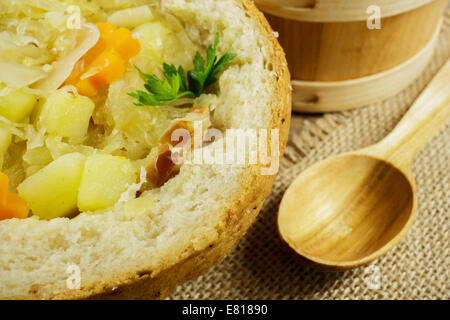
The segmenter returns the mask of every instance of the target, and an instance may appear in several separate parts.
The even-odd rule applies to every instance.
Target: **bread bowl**
[[[23,219],[7,219],[0,221],[0,299],[37,299],[142,298],[159,299],[167,297],[176,285],[204,273],[228,253],[254,220],[273,182],[275,175],[261,175],[262,165],[193,165],[183,164],[178,174],[161,186],[148,189],[137,197],[143,201],[140,206],[127,207],[128,200],[106,209],[100,214],[81,213],[74,218],[62,217],[47,220],[30,217]],[[89,12],[94,5],[101,9],[93,16],[97,19],[130,7],[148,6],[151,10],[181,27],[195,46],[203,50],[213,41],[218,25],[221,33],[220,53],[230,50],[237,54],[235,60],[220,76],[217,86],[208,94],[215,95],[216,106],[211,118],[213,125],[222,130],[233,128],[279,129],[280,157],[287,140],[290,118],[291,91],[289,85],[289,74],[283,52],[262,14],[248,0],[194,1],[177,0],[155,1],[98,1],[77,1],[82,13]],[[74,266],[78,268],[80,281],[75,288],[68,285]],[[50,6],[54,1],[40,2],[36,0],[35,5]],[[5,158],[4,172],[11,173],[10,166]],[[116,101],[126,95],[123,91],[123,96],[114,96],[112,100]],[[3,7],[0,15],[10,12]],[[3,22],[0,31],[7,30]],[[12,5],[7,1],[2,6]]]

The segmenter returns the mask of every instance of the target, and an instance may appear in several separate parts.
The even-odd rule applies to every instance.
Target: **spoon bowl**
[[[333,268],[347,269],[363,264],[383,254],[387,245],[391,245],[393,241],[398,242],[413,220],[416,200],[414,182],[402,171],[386,161],[362,154],[345,154],[316,164],[295,180],[287,191],[280,205],[278,220],[279,230],[286,242],[298,253],[312,262]]]
[[[415,184],[412,173],[412,165],[415,155],[450,117],[450,59],[426,88],[394,130],[382,141],[367,148],[328,159],[315,164],[296,178],[283,197],[278,214],[278,226],[281,237],[290,247],[318,268],[338,270],[353,268],[367,263],[387,252],[401,240],[410,228],[417,210],[417,200]]]

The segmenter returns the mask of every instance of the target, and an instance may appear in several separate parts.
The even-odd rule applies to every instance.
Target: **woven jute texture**
[[[418,213],[412,228],[402,242],[387,254],[367,266],[344,272],[322,272],[302,265],[295,253],[282,242],[277,233],[276,215],[279,203],[286,189],[296,176],[312,164],[330,156],[364,147],[379,141],[391,131],[402,117],[415,99],[450,55],[450,18],[448,9],[435,54],[423,75],[409,87],[394,97],[359,110],[324,115],[313,121],[305,117],[301,133],[291,136],[276,182],[255,223],[229,256],[206,274],[177,288],[170,299],[450,299],[450,233],[449,229],[450,207],[450,123],[443,127],[417,156],[414,165],[414,173],[418,190]]]

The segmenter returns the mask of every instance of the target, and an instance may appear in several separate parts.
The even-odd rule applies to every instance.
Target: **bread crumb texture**
[[[246,199],[250,185],[259,188],[254,168],[228,165],[183,165],[179,174],[160,188],[146,192],[137,199],[140,203],[121,202],[103,214],[92,215],[82,214],[74,219],[60,218],[47,221],[30,218],[23,220],[12,219],[0,221],[0,298],[6,299],[29,298],[47,299],[56,298],[88,297],[108,290],[112,291],[131,278],[144,274],[155,276],[216,242],[227,227],[229,213],[246,201],[250,202],[254,199]],[[158,1],[138,1],[163,10],[179,20],[193,41],[204,48],[213,41],[217,27],[222,32],[219,53],[236,52],[237,57],[233,64],[221,75],[217,90],[217,105],[212,119],[214,126],[223,130],[230,128],[272,128],[280,106],[274,105],[274,97],[279,81],[279,77],[288,78],[287,69],[279,59],[279,48],[273,44],[272,31],[261,25],[261,16],[255,17],[248,13],[247,6],[253,6],[250,1],[224,0],[164,0],[162,4]],[[70,291],[67,287],[67,267],[74,264],[80,268],[81,290]],[[115,0],[114,4],[118,7],[130,5],[130,1]],[[284,108],[286,96],[278,98]],[[268,188],[261,187],[261,192],[268,193]],[[276,74],[276,65],[283,75]],[[283,93],[287,95],[291,92],[286,89]]]

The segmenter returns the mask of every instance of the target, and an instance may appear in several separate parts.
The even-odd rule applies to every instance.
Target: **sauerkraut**
[[[121,165],[119,159],[130,161],[141,173],[135,184],[126,188],[128,195],[135,187],[144,185],[141,167],[157,153],[158,143],[162,136],[176,119],[183,119],[193,107],[194,99],[182,100],[178,105],[168,106],[136,107],[136,99],[127,94],[144,88],[144,81],[137,69],[162,77],[162,63],[176,64],[186,69],[192,68],[192,58],[200,48],[189,38],[178,20],[167,13],[160,12],[159,7],[148,5],[145,1],[105,0],[92,1],[86,0],[59,1],[55,0],[24,0],[18,1],[0,0],[0,67],[3,71],[0,76],[0,151],[2,170],[10,179],[10,192],[15,192],[23,181],[45,170],[58,159],[68,154],[78,154],[73,159],[88,158],[98,153],[110,155],[118,158],[107,165]],[[88,98],[96,106],[90,114],[89,103],[79,97],[78,87],[65,82],[79,65],[80,59],[99,43],[99,32],[94,25],[107,21],[112,22],[119,27],[127,27],[141,44],[139,53],[127,61],[122,75],[107,86],[99,88],[98,93]],[[215,94],[202,95],[197,101],[214,104],[216,100]],[[79,135],[78,126],[87,128],[85,134]],[[10,111],[18,102],[21,106],[11,115]],[[55,164],[53,170],[62,170],[64,164]],[[61,104],[71,104],[71,108],[61,109]],[[91,70],[85,77],[93,76],[96,72]]]

